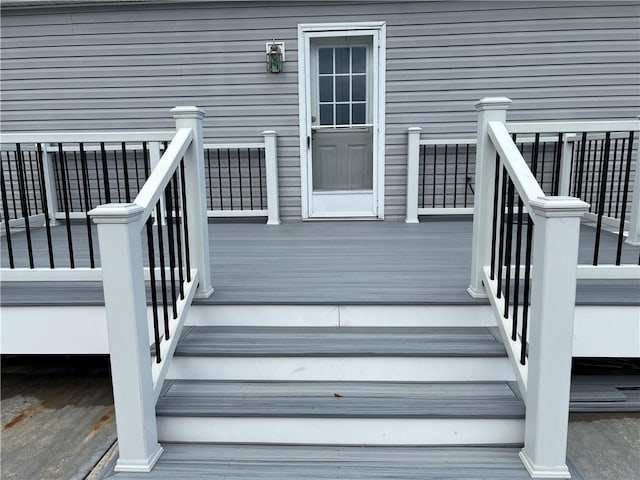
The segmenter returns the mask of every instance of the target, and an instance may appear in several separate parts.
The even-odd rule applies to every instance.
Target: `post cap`
[[[202,120],[205,116],[206,112],[203,110],[195,106],[177,106],[170,110],[170,111],[174,119],[198,119]]]
[[[137,204],[133,203],[111,203],[98,206],[90,211],[88,213],[96,224],[124,224],[136,222],[144,212],[144,208]]]
[[[422,130],[422,128],[420,127],[410,127],[406,130],[408,130],[408,132],[421,132]]]
[[[577,198],[568,196],[554,196],[550,197],[541,197],[531,200],[529,203],[534,213],[539,216],[546,217],[581,217],[589,208],[589,204]]]
[[[277,136],[277,132],[273,130],[268,130],[261,133],[263,134],[261,135],[266,136],[273,136],[273,137]]]
[[[497,110],[504,110],[508,109],[512,102],[508,97],[486,97],[478,101],[475,105],[476,111]]]

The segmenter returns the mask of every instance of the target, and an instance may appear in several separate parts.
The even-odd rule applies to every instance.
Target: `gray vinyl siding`
[[[635,2],[587,3],[565,2],[309,2],[229,3],[95,7],[68,7],[22,10],[2,9],[2,131],[171,128],[173,122],[167,110],[176,105],[196,105],[206,110],[205,135],[209,142],[260,142],[262,130],[273,129],[278,132],[281,217],[291,221],[301,217],[298,117],[297,28],[298,23],[372,21],[387,21],[386,145],[385,219],[398,220],[404,217],[406,185],[406,128],[420,125],[426,138],[473,136],[476,129],[474,103],[484,96],[506,95],[514,100],[509,115],[510,120],[631,119],[640,114],[640,28],[640,8]],[[277,75],[264,73],[264,44],[273,38],[286,43],[285,72]]]

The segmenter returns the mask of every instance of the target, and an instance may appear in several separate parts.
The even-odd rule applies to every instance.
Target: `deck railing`
[[[561,159],[570,158],[566,141],[567,133],[584,132],[588,135],[604,132],[605,143],[620,132],[638,132],[640,122],[571,122],[547,124],[506,124],[506,110],[511,102],[508,98],[489,98],[478,102],[479,120],[477,153],[470,295],[489,298],[526,404],[525,444],[520,456],[532,476],[569,477],[565,463],[576,282],[579,276],[578,253],[581,219],[590,206],[578,198],[562,195],[570,186],[571,171]],[[541,148],[541,135],[557,136],[548,186],[550,196],[541,188],[546,178],[537,159]],[[516,144],[519,135],[533,133],[531,169],[523,155],[524,149]],[[640,277],[640,266],[628,266],[622,277]],[[603,197],[607,179],[600,183],[599,199]],[[601,148],[606,158],[607,144]]]
[[[194,296],[207,297],[212,293],[205,193],[205,172],[202,136],[202,111],[194,107],[177,107],[171,111],[176,119],[176,133],[151,173],[145,172],[148,178],[132,202],[104,204],[90,211],[89,215],[98,226],[104,292],[119,450],[116,471],[149,472],[163,451],[157,440],[155,405],[191,303]],[[151,314],[148,318],[143,244],[148,258]],[[153,357],[149,351],[150,339],[154,347]]]

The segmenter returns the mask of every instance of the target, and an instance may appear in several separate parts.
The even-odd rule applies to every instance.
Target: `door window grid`
[[[348,47],[320,47],[318,53],[318,92],[320,125],[327,126],[350,125],[359,125],[366,124],[367,114],[367,83],[366,46],[352,46]]]

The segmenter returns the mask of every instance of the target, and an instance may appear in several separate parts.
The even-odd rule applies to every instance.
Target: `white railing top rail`
[[[136,197],[134,203],[145,209],[141,219],[142,224],[150,216],[156,204],[174,173],[185,153],[189,147],[193,139],[193,130],[189,128],[180,128],[160,159],[158,163]]]
[[[226,143],[222,144],[212,143],[205,143],[203,146],[206,151],[207,149],[214,150],[218,149],[223,150],[230,149],[228,150],[241,149],[265,149],[265,143]]]
[[[477,145],[477,138],[469,138],[465,139],[459,138],[443,138],[439,139],[420,139],[420,146],[427,146],[462,145]],[[535,135],[526,135],[528,136],[517,137],[517,144],[523,143],[525,144],[530,143],[534,143],[536,139]],[[548,142],[555,142],[559,139],[557,135],[541,135],[538,139],[538,141],[543,143]],[[571,142],[579,140],[579,137],[575,135],[570,135],[566,137],[567,141]],[[507,130],[511,133],[519,133],[517,132],[512,132],[510,128],[509,129],[510,124],[507,124]],[[528,130],[525,132],[531,134],[536,133],[532,130]],[[625,135],[618,135],[622,138]],[[595,137],[590,136],[590,140]],[[557,131],[553,133],[561,133]]]
[[[637,131],[640,130],[640,120],[629,120],[625,121],[570,121],[548,122],[511,122],[507,123],[507,129],[509,133],[557,133],[598,132],[614,131],[621,132]]]
[[[504,123],[497,121],[490,121],[488,124],[488,133],[492,141],[494,146],[501,158],[502,162],[527,209],[530,210],[531,206],[531,201],[539,198],[546,197],[544,193],[517,147],[514,143]]]
[[[0,134],[0,144],[31,143],[37,144],[56,143],[77,143],[81,142],[86,143],[143,142],[154,142],[171,141],[175,134],[175,130],[161,131],[136,131],[110,132],[102,131],[70,132],[39,132],[17,133],[4,133]]]

